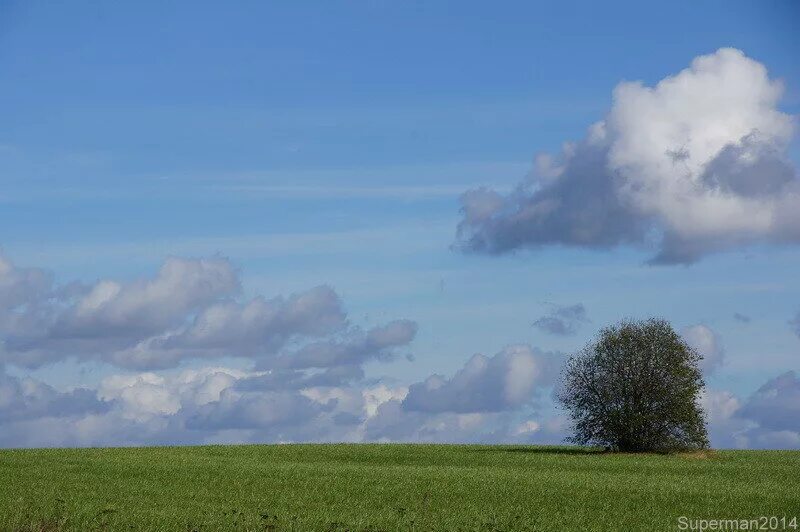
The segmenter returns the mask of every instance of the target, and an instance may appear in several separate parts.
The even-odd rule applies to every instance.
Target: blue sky
[[[455,245],[463,192],[483,186],[505,195],[531,176],[537,153],[558,153],[566,141],[581,141],[590,125],[604,118],[615,103],[611,93],[621,81],[639,81],[649,87],[688,68],[694,58],[731,46],[765,67],[770,80],[781,80],[784,90],[776,109],[791,118],[800,113],[800,33],[793,31],[800,9],[795,2],[612,3],[566,2],[550,5],[526,2],[480,3],[363,1],[359,2],[243,2],[231,7],[209,2],[66,3],[0,2],[0,249],[19,268],[40,268],[53,274],[57,285],[112,279],[122,283],[152,277],[167,257],[226,257],[238,272],[244,290],[237,297],[290,295],[325,283],[341,297],[350,324],[364,329],[396,319],[413,319],[419,330],[391,359],[364,362],[365,382],[404,387],[434,374],[452,376],[475,352],[490,356],[513,344],[527,344],[543,352],[570,352],[584,345],[600,327],[627,317],[664,316],[680,330],[701,325],[711,331],[725,362],[707,378],[710,386],[742,402],[779,374],[799,369],[800,339],[789,323],[800,311],[800,249],[789,228],[776,239],[758,238],[707,253],[688,263],[651,266],[652,245],[524,245],[502,254],[463,253]],[[6,360],[9,379],[31,377],[59,392],[79,387],[95,390],[115,374],[136,375],[136,370],[65,354],[37,367]],[[559,335],[532,325],[539,318],[580,303],[586,313],[573,334]],[[554,414],[546,390],[526,412],[541,420]],[[220,356],[213,364],[248,371],[253,360]],[[797,134],[791,134],[783,151],[786,160],[800,162]],[[210,361],[188,358],[166,372],[207,367]],[[5,445],[45,442],[31,430]],[[224,435],[232,439],[264,439],[264,431]],[[106,442],[84,435],[66,444]]]

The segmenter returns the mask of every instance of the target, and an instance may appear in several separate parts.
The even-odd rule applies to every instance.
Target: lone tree
[[[703,449],[709,447],[704,413],[697,402],[704,383],[698,364],[702,357],[679,336],[666,320],[650,319],[645,321],[627,321],[601,330],[596,340],[569,358],[563,370],[558,400],[570,413],[575,433],[567,440],[582,445],[598,445],[610,450],[629,452],[666,452]]]

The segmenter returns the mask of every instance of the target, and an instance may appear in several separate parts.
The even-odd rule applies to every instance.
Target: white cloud
[[[712,445],[725,448],[772,448],[783,449],[800,447],[800,380],[792,370],[769,380],[744,401],[728,391],[708,389],[701,398],[701,404],[706,412]]]
[[[710,441],[713,447],[728,448],[745,448],[750,444],[746,434],[747,429],[753,428],[753,424],[736,416],[742,404],[740,399],[729,391],[706,388],[701,395],[700,404],[706,415]]]
[[[261,359],[276,354],[290,339],[302,337],[314,338],[341,330],[346,324],[346,318],[339,297],[330,287],[320,286],[285,298],[280,297],[268,300],[260,296],[244,302],[230,301],[218,302],[204,308],[192,318],[190,323],[144,339],[129,348],[117,351],[112,359],[120,365],[132,367],[170,367],[182,358],[213,358],[223,356],[243,356]]]
[[[229,261],[221,258],[201,259],[169,258],[154,277],[124,282],[101,280],[90,286],[74,283],[59,287],[42,270],[18,268],[0,256],[0,361],[23,367],[38,367],[70,358],[99,360],[122,367],[143,370],[175,367],[185,360],[229,357],[245,357],[256,361],[259,367],[330,368],[349,366],[348,370],[337,369],[340,377],[347,371],[353,374],[368,359],[388,360],[394,356],[394,351],[410,343],[416,334],[416,324],[409,320],[398,320],[364,331],[349,323],[339,296],[329,286],[320,286],[285,297],[241,299],[239,276]],[[290,344],[294,352],[285,352]]]
[[[724,351],[718,334],[708,326],[702,324],[698,324],[686,328],[682,331],[682,335],[688,344],[698,352],[703,358],[699,366],[705,375],[710,375],[716,371],[724,362]]]
[[[106,401],[118,399],[123,403],[126,417],[139,420],[158,415],[171,415],[177,413],[181,406],[180,399],[166,387],[164,378],[152,373],[146,373],[135,376],[116,376],[106,379],[102,384],[98,393],[98,397]]]
[[[83,297],[78,298],[70,308],[60,316],[53,326],[55,336],[90,338],[107,334],[110,329],[120,335],[157,332],[181,322],[189,312],[198,310],[210,303],[235,294],[239,289],[238,276],[229,262],[224,259],[185,259],[173,257],[166,260],[155,277],[124,284],[106,280],[95,283]]]
[[[439,441],[443,442],[544,441],[560,438],[547,421],[529,420],[527,431],[518,432],[517,412],[534,398],[536,389],[547,384],[552,368],[546,357],[525,346],[516,346],[484,361],[474,357],[447,386],[471,397],[466,409],[453,404],[439,411],[416,411],[405,407],[410,388],[364,382],[362,374],[328,374],[337,368],[285,369],[246,371],[215,367],[169,372],[150,372],[112,375],[103,380],[97,389],[60,392],[38,381],[0,377],[0,446],[54,446],[178,444],[214,442],[367,441]],[[385,342],[400,340],[391,326],[376,335]]]
[[[552,384],[558,364],[557,356],[536,351],[526,344],[508,347],[491,358],[478,354],[474,355],[450,380],[435,374],[420,383],[412,384],[402,404],[403,410],[433,413],[438,412],[472,413],[505,411],[520,407],[529,402],[540,389]]]
[[[721,49],[713,54],[697,57],[688,68],[648,88],[639,82],[622,82],[615,88],[612,108],[604,120],[592,126],[583,142],[568,145],[557,164],[550,158],[539,159],[540,180],[522,183],[512,194],[504,195],[484,189],[467,192],[462,198],[463,219],[459,226],[459,247],[471,252],[498,253],[553,244],[605,248],[623,244],[648,245],[654,230],[660,236],[655,263],[693,262],[705,254],[760,243],[800,243],[800,182],[785,152],[793,134],[793,118],[777,109],[783,89],[781,83],[770,79],[764,66],[735,49]]]
[[[198,370],[184,370],[176,376],[165,376],[150,372],[130,375],[113,375],[103,380],[97,391],[98,399],[109,402],[116,401],[124,418],[141,421],[157,416],[171,416],[188,406],[200,406],[219,401],[223,391],[235,385],[238,380],[250,375],[234,369],[209,367]]]
[[[402,401],[408,393],[407,387],[399,387],[391,388],[382,384],[377,386],[363,389],[362,393],[365,403],[365,410],[368,418],[375,416],[380,405],[392,400],[398,401]]]

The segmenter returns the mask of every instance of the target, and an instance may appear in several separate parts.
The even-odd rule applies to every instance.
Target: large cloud
[[[0,446],[136,445],[205,443],[221,441],[242,442],[317,441],[358,441],[361,422],[369,416],[367,388],[321,388],[287,385],[280,380],[252,380],[262,374],[217,367],[186,371],[169,376],[152,373],[109,376],[96,390],[80,389],[62,393],[38,381],[0,375]]]
[[[201,309],[210,303],[235,294],[239,288],[238,277],[228,261],[221,259],[192,259],[168,258],[153,278],[124,283],[107,280],[98,282],[59,315],[52,325],[50,335],[57,339],[88,339],[111,336],[125,338],[155,333],[182,322],[187,314]]]
[[[104,380],[97,391],[58,392],[39,382],[6,377],[0,381],[0,447],[189,444],[223,442],[390,441],[510,441],[523,435],[510,425],[511,417],[500,414],[465,414],[405,412],[400,404],[407,392],[407,388],[382,385],[340,386],[319,386],[300,375],[288,375],[280,372],[272,378],[272,371],[251,373],[219,367],[187,370],[171,376],[149,373],[112,376]]]
[[[102,357],[132,345],[141,339],[179,325],[189,316],[215,301],[232,296],[239,290],[238,277],[228,262],[222,259],[168,259],[154,277],[123,283],[103,279],[90,286],[74,283],[61,287],[54,286],[51,278],[40,270],[17,268],[3,257],[0,272],[0,285],[15,288],[7,290],[13,295],[10,299],[2,298],[6,317],[0,324],[3,357],[6,361],[25,366],[38,366],[63,359],[69,356]]]
[[[760,243],[800,243],[800,182],[785,152],[793,134],[793,118],[777,110],[783,85],[769,78],[764,66],[735,49],[721,49],[713,54],[697,57],[687,69],[649,88],[638,82],[623,82],[615,88],[612,108],[605,120],[592,126],[584,141],[566,145],[558,163],[547,157],[539,158],[538,178],[521,184],[507,196],[487,189],[471,190],[462,196],[463,218],[459,225],[457,246],[466,251],[494,254],[554,244],[594,248],[608,248],[623,244],[650,245],[655,237],[659,249],[651,261],[663,263],[689,263],[709,253]]]
[[[339,296],[329,286],[320,286],[286,297],[241,299],[239,276],[229,261],[221,258],[199,259],[169,258],[154,277],[124,282],[102,280],[88,286],[77,283],[55,286],[50,276],[41,270],[19,268],[0,256],[0,361],[24,367],[38,367],[69,358],[101,361],[133,369],[160,369],[173,367],[188,359],[231,357],[246,357],[257,362],[259,367],[326,368],[348,366],[351,372],[370,359],[392,359],[395,349],[410,344],[416,333],[416,324],[408,320],[399,320],[365,331],[349,324]],[[289,345],[295,346],[293,353],[286,352]]]
[[[183,444],[218,442],[366,441],[515,442],[559,442],[564,427],[554,418],[529,418],[531,401],[552,382],[557,356],[542,354],[526,346],[509,347],[490,359],[476,354],[454,377],[434,390],[429,385],[440,377],[432,377],[409,388],[366,381],[358,364],[245,371],[219,367],[163,372],[116,374],[105,378],[97,388],[61,392],[33,379],[20,379],[0,373],[0,446],[55,446]],[[372,340],[384,345],[401,342],[407,333],[404,328],[391,325],[372,332]]]
[[[226,259],[168,259],[154,276],[127,281],[101,280],[92,284],[72,283],[57,286],[44,270],[17,267],[0,256],[0,446],[126,445],[222,442],[360,441],[366,438],[365,421],[376,414],[380,404],[405,396],[406,388],[391,390],[364,382],[364,366],[367,362],[392,360],[415,339],[417,323],[402,318],[364,330],[349,321],[340,298],[332,288],[324,285],[286,296],[241,298],[239,274]],[[58,390],[32,378],[18,378],[6,372],[5,364],[19,370],[45,366],[68,360],[99,361],[128,370],[160,370],[175,367],[186,361],[211,360],[225,357],[245,357],[251,370],[246,371],[217,367],[190,370],[111,374],[95,389]]]
[[[346,317],[338,296],[330,287],[320,286],[285,298],[279,297],[268,300],[260,296],[244,302],[231,301],[217,302],[203,309],[191,319],[189,324],[164,331],[158,335],[146,337],[130,347],[113,353],[113,361],[124,366],[142,368],[174,366],[181,358],[213,358],[227,355],[263,358],[274,354],[291,339],[297,337],[316,338],[343,329],[346,324]]]
[[[556,355],[539,353],[525,344],[506,348],[492,357],[476,354],[449,380],[436,374],[419,383],[412,384],[401,406],[407,411],[471,413],[496,412],[517,408],[531,401],[540,388],[551,384],[558,366],[559,359]]]

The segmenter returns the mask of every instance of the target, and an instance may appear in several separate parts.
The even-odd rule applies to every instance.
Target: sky
[[[793,30],[800,13],[797,2],[545,3],[413,2],[161,2],[6,2],[0,5],[0,447],[315,441],[421,441],[558,443],[568,434],[568,420],[552,399],[559,366],[602,328],[621,320],[663,316],[704,356],[705,393],[702,399],[714,447],[800,448],[800,143],[797,132],[800,109],[800,34]]]

